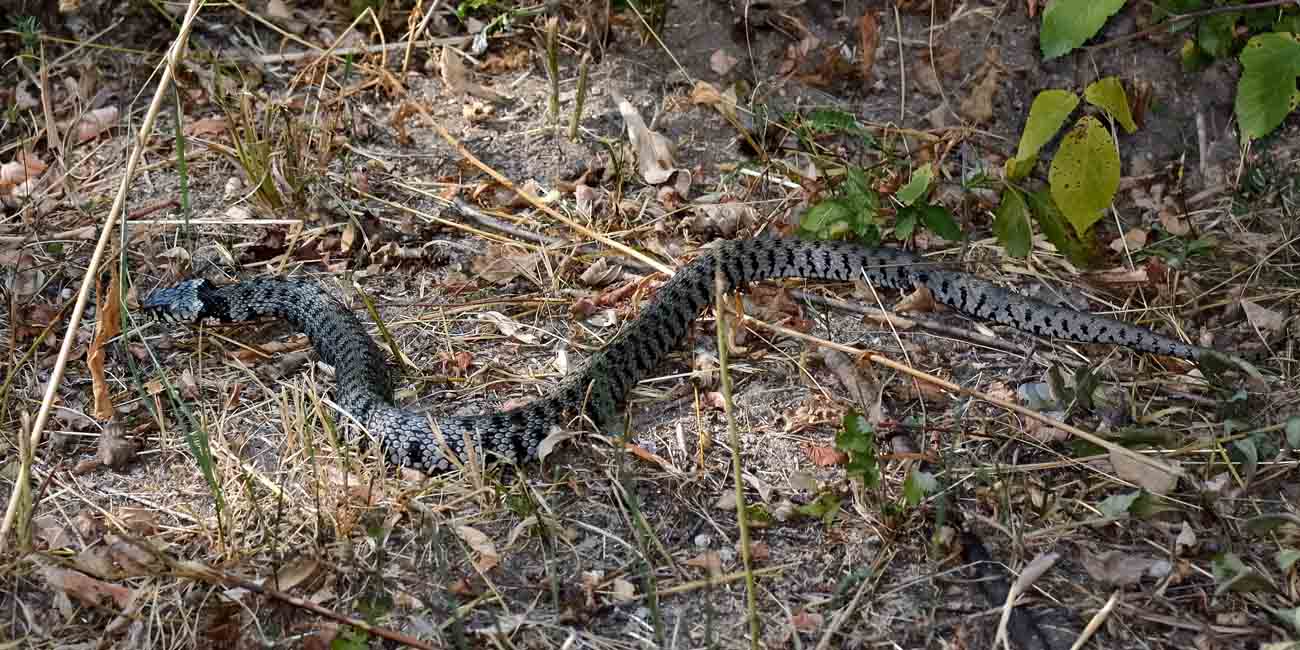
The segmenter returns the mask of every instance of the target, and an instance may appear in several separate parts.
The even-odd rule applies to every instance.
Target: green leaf
[[[1300,416],[1290,416],[1286,422],[1285,427],[1285,434],[1288,445],[1292,450],[1300,449]]]
[[[1262,137],[1273,131],[1300,102],[1300,92],[1296,87],[1296,77],[1300,75],[1300,43],[1292,33],[1262,33],[1250,39],[1239,56],[1243,69],[1238,85],[1235,106],[1236,117],[1243,131],[1252,139]]]
[[[1272,613],[1283,622],[1287,624],[1298,633],[1300,633],[1300,607],[1295,608],[1281,610],[1269,608]],[[1262,650],[1273,650],[1276,648],[1280,648],[1284,650],[1297,650],[1300,646],[1300,642],[1293,641],[1288,645],[1284,645],[1280,644],[1276,646],[1269,645],[1261,646]]]
[[[804,214],[799,227],[807,233],[820,237],[825,237],[836,223],[848,223],[853,217],[854,212],[847,201],[843,199],[827,199],[809,208]]]
[[[1259,455],[1254,439],[1247,437],[1233,442],[1233,448],[1240,454],[1241,458],[1242,468],[1241,472],[1246,481],[1253,478],[1257,470]]]
[[[831,526],[840,509],[841,501],[839,496],[832,492],[823,492],[810,502],[797,507],[796,512],[805,516],[821,519],[825,526]]]
[[[1209,66],[1214,61],[1208,54],[1197,45],[1195,41],[1189,38],[1184,40],[1180,53],[1180,58],[1182,67],[1185,72],[1197,72]]]
[[[876,456],[876,448],[873,428],[863,415],[855,411],[851,411],[844,416],[841,430],[836,437],[836,449],[849,455],[850,460],[846,466],[846,475],[860,478],[866,486],[873,488],[879,484],[880,476]]]
[[[1241,15],[1235,13],[1227,13],[1208,16],[1198,23],[1196,43],[1209,56],[1215,58],[1223,58],[1230,54],[1235,38],[1235,26]]]
[[[1077,266],[1090,266],[1094,256],[1091,249],[1067,224],[1063,215],[1050,194],[1046,191],[1030,192],[1026,197],[1031,213],[1042,229],[1043,233],[1050,242],[1065,254],[1068,259]]]
[[[1229,590],[1240,593],[1246,593],[1264,591],[1275,592],[1276,588],[1266,577],[1244,563],[1235,553],[1224,553],[1215,557],[1212,562],[1213,575],[1217,584],[1215,591],[1215,596],[1221,595]]]
[[[1049,60],[1065,54],[1079,46],[1099,32],[1106,20],[1124,5],[1124,0],[1052,0],[1044,10],[1040,35],[1040,48],[1045,59]]]
[[[1118,189],[1120,180],[1120,159],[1113,140],[1108,130],[1093,116],[1084,116],[1064,138],[1051,166],[1048,179],[1052,197],[1081,238],[1103,215],[1103,211],[1110,205]]]
[[[1029,174],[1038,158],[1039,150],[1054,137],[1070,114],[1077,106],[1079,99],[1073,92],[1057,89],[1050,89],[1038,93],[1031,106],[1029,115],[1020,139],[1016,157],[1007,161],[1005,167],[1005,177],[1011,181],[1020,180]]]
[[[928,192],[934,173],[932,164],[924,164],[914,170],[908,183],[898,190],[895,194],[895,199],[904,206],[910,206],[917,200],[922,197]]]
[[[922,501],[925,497],[938,491],[938,482],[933,474],[917,469],[913,469],[905,480],[903,490],[908,505],[914,507]]]
[[[914,208],[920,212],[922,220],[929,229],[949,241],[959,241],[961,237],[961,230],[950,212],[944,207],[931,204],[925,204]]]
[[[903,241],[908,240],[913,234],[918,221],[918,214],[916,210],[908,208],[898,211],[895,226],[895,235],[898,240]]]
[[[1275,557],[1276,563],[1279,569],[1283,573],[1287,573],[1300,559],[1300,549],[1283,549]]]
[[[1084,94],[1085,98],[1089,103],[1102,109],[1113,119],[1121,125],[1127,133],[1132,134],[1137,130],[1137,126],[1132,117],[1128,100],[1124,87],[1118,77],[1110,76],[1094,82],[1087,87]]]
[[[1032,248],[1032,234],[1028,218],[1029,212],[1024,196],[1012,186],[1006,186],[994,218],[993,230],[998,240],[1013,257],[1025,258]]]
[[[1129,513],[1130,509],[1137,500],[1141,494],[1141,490],[1128,493],[1112,495],[1108,497],[1098,504],[1097,508],[1104,515],[1108,517],[1120,517]]]

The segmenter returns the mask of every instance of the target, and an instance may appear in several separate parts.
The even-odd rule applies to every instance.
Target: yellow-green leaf
[[[1037,160],[1039,150],[1052,139],[1078,104],[1079,98],[1073,92],[1057,89],[1050,89],[1041,92],[1036,96],[1031,106],[1029,115],[1020,140],[1016,156],[1006,162],[1005,175],[1008,180],[1014,181],[1022,179],[1029,174]]]
[[[1089,103],[1104,110],[1130,134],[1136,132],[1137,126],[1132,117],[1128,100],[1125,90],[1118,77],[1110,76],[1092,83],[1085,90],[1084,96]]]
[[[1081,237],[1103,216],[1103,210],[1109,207],[1118,189],[1120,178],[1120,160],[1113,140],[1108,130],[1095,117],[1087,116],[1080,119],[1065,137],[1052,163],[1049,175],[1049,184],[1053,200]]]

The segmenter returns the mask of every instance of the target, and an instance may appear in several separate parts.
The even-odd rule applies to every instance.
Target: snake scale
[[[683,341],[694,318],[715,299],[715,267],[720,266],[728,291],[758,280],[788,277],[834,280],[862,278],[876,285],[896,289],[929,288],[936,301],[974,317],[999,323],[1027,332],[1079,342],[1117,344],[1140,351],[1197,360],[1215,352],[1109,318],[1049,304],[1010,291],[966,273],[931,268],[916,255],[894,248],[870,248],[846,242],[821,242],[786,239],[726,240],[693,260],[658,289],[635,320],[544,397],[513,409],[470,416],[449,416],[433,419],[436,434],[425,415],[400,408],[392,400],[392,383],[386,357],[351,310],[313,281],[284,278],[258,278],[218,287],[201,278],[153,291],[142,303],[145,309],[166,320],[193,324],[208,317],[227,323],[266,317],[283,318],[309,337],[320,357],[336,369],[336,402],[378,439],[388,461],[434,474],[453,467],[444,451],[466,460],[466,440],[491,456],[513,462],[536,458],[542,438],[582,407],[601,430],[617,429],[617,414],[632,386],[656,367]]]

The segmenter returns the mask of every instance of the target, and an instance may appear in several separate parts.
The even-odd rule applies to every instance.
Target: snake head
[[[195,323],[205,317],[208,307],[206,297],[215,287],[204,278],[196,278],[181,282],[173,286],[154,290],[140,304],[149,314],[166,321],[185,324]]]

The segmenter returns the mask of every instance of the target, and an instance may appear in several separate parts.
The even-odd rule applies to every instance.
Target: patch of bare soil
[[[603,3],[528,5],[409,3],[330,3],[263,2],[202,9],[148,139],[139,136],[164,58],[185,18],[179,3],[6,3],[0,37],[0,257],[5,263],[0,333],[9,344],[0,399],[0,495],[7,504],[0,553],[0,647],[558,647],[993,648],[1001,627],[1018,648],[1185,648],[1282,648],[1297,637],[1297,309],[1295,210],[1300,177],[1295,114],[1271,138],[1243,147],[1231,118],[1235,63],[1183,73],[1174,37],[1120,38],[1145,27],[1149,8],[1128,7],[1085,49],[1044,64],[1031,2],[675,2],[652,34],[653,15]],[[969,320],[912,294],[892,317],[900,296],[861,284],[765,283],[728,303],[780,331],[731,316],[725,329],[749,541],[742,544],[713,310],[696,320],[689,344],[633,390],[626,441],[588,433],[564,440],[544,462],[428,476],[384,466],[332,403],[333,370],[279,322],[184,328],[145,319],[138,302],[148,291],[196,274],[219,282],[275,274],[314,278],[357,311],[383,347],[401,351],[400,403],[433,416],[487,412],[537,398],[618,332],[665,279],[655,266],[680,267],[717,237],[794,236],[801,216],[851,168],[871,169],[881,191],[892,195],[919,161],[937,164],[933,201],[952,211],[966,239],[954,246],[924,228],[902,244],[950,267],[1225,351],[1253,354],[1262,377],[1214,376],[1192,364],[1099,345],[1065,344]],[[1108,255],[1099,269],[1077,269],[1041,242],[1027,260],[1009,257],[990,232],[997,194],[974,180],[1001,171],[1039,90],[1082,86],[1118,74],[1143,107],[1143,128],[1122,140],[1124,189],[1097,235]],[[74,305],[134,147],[144,148],[83,312]],[[880,484],[867,486],[839,434],[851,409],[872,425]],[[853,115],[861,132],[817,134],[806,128],[817,109]],[[552,121],[545,45],[555,17],[559,118]],[[584,65],[587,91],[575,138],[568,137]],[[486,166],[540,199],[531,204],[483,171]],[[895,365],[853,358],[829,342],[878,353]],[[1078,438],[1076,427],[1122,447],[1112,452]],[[481,163],[472,164],[437,131],[442,127]],[[1126,447],[1182,473],[1157,473]],[[29,449],[35,418],[50,415]]]

